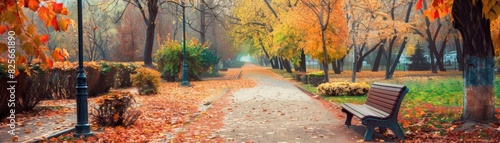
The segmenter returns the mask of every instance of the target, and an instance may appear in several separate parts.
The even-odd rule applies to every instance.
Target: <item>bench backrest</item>
[[[391,115],[392,116],[396,116],[397,119],[397,116],[399,111],[400,105],[404,96],[408,91],[408,89],[406,86],[402,85],[393,84],[381,83],[375,82],[371,87],[367,95],[367,99],[365,103],[366,104],[378,109],[379,110],[387,113]]]

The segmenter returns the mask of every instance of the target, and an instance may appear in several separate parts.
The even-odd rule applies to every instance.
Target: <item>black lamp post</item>
[[[180,2],[182,3],[181,7],[182,7],[183,31],[183,58],[182,81],[181,86],[190,86],[189,80],[188,77],[188,70],[187,59],[186,48],[186,28],[185,11],[185,3],[184,1]]]
[[[90,125],[88,121],[88,110],[87,95],[88,97],[87,88],[86,77],[84,73],[83,60],[83,36],[82,9],[82,1],[84,0],[79,0],[77,1],[78,13],[78,53],[79,57],[78,58],[79,62],[77,80],[76,90],[77,90],[76,96],[77,108],[77,123],[75,126],[75,132],[74,136],[77,137],[83,136],[87,137],[93,135],[93,134],[90,130]]]

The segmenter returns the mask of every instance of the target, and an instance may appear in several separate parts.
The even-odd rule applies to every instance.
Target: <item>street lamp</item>
[[[78,13],[78,56],[79,54],[78,60],[79,64],[78,68],[77,83],[76,87],[77,93],[76,92],[77,112],[77,123],[75,126],[75,132],[74,136],[77,137],[83,136],[86,137],[93,135],[93,134],[90,130],[90,125],[88,121],[88,108],[87,97],[88,95],[87,90],[87,86],[86,77],[84,73],[83,60],[83,36],[82,9],[82,1],[84,0],[79,0],[77,1]]]
[[[188,70],[186,50],[186,28],[185,11],[185,2],[180,0],[179,1],[181,2],[183,22],[183,58],[182,75],[182,81],[181,86],[190,86],[189,80],[188,77]]]

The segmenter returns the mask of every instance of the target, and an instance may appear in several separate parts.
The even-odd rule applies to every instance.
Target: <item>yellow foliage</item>
[[[368,92],[369,88],[370,88],[368,84],[364,83],[341,82],[329,82],[331,83],[326,83],[320,84],[317,88],[318,93],[321,95],[335,96],[346,95],[344,94],[351,95],[364,95]]]
[[[160,84],[160,73],[157,71],[152,69],[146,68],[140,68],[136,70],[137,74],[132,77],[133,85],[138,87],[139,89],[139,93],[142,94],[154,94],[158,93],[158,88]]]

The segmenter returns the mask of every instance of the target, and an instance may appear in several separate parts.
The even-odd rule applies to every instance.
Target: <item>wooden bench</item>
[[[409,90],[406,86],[402,85],[391,84],[381,83],[374,83],[367,94],[367,98],[365,104],[359,105],[350,103],[346,103],[342,104],[342,112],[344,112],[348,115],[345,123],[349,128],[353,115],[354,115],[361,119],[363,125],[365,125],[367,129],[363,138],[367,141],[372,140],[373,131],[375,127],[378,127],[381,133],[385,133],[387,127],[396,134],[398,138],[404,141],[404,134],[397,121],[398,114],[400,107],[400,105],[405,95]]]

